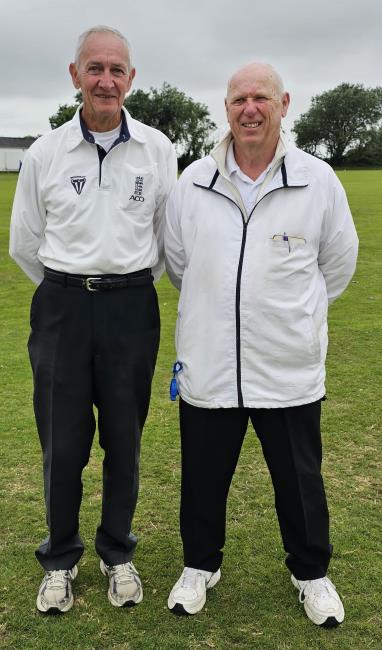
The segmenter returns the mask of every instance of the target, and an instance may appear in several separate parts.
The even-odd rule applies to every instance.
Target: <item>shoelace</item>
[[[49,587],[52,588],[58,587],[59,588],[65,585],[66,581],[70,578],[70,572],[67,570],[53,570],[46,573],[46,582]]]
[[[205,576],[200,572],[196,570],[190,569],[185,569],[183,573],[182,578],[181,586],[186,588],[190,588],[194,589],[198,577],[201,577],[205,579]]]
[[[130,563],[124,563],[126,564],[117,565],[110,568],[111,573],[116,583],[125,583],[134,581],[134,577],[135,573],[133,568]]]
[[[300,589],[299,594],[299,600],[302,604],[304,602],[305,598],[310,596],[313,591],[316,596],[320,596],[326,598],[331,596],[331,589],[334,589],[334,586],[328,578],[324,577],[322,579],[314,581],[309,581]]]

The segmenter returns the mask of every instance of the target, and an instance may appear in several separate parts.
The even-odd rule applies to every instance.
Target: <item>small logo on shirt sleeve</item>
[[[72,176],[71,178],[70,176],[71,183],[75,190],[78,195],[80,195],[86,182],[86,177],[84,176]]]
[[[136,176],[135,181],[135,185],[134,194],[131,195],[129,200],[132,200],[142,202],[145,200],[143,196],[143,180],[144,180],[143,176]]]

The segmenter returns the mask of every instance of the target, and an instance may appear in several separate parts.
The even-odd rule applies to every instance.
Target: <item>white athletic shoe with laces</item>
[[[317,625],[325,627],[333,627],[338,625],[343,622],[345,615],[343,605],[334,585],[327,577],[311,580],[297,580],[292,574],[291,579],[293,584],[299,591],[299,601],[304,604],[304,608],[307,615],[310,620]]]
[[[57,570],[47,571],[39,588],[36,604],[39,611],[45,613],[64,613],[70,610],[74,601],[71,583],[76,577],[79,572],[76,565],[71,570]]]
[[[206,591],[215,586],[221,577],[221,572],[219,568],[217,572],[210,572],[193,568],[185,567],[181,576],[174,586],[170,593],[168,600],[168,608],[176,614],[195,614],[203,609],[206,601]]]
[[[116,607],[132,606],[141,602],[143,598],[143,591],[141,582],[139,575],[132,562],[125,563],[112,566],[105,564],[101,559],[100,568],[102,573],[109,578],[109,583],[108,598],[111,604]]]

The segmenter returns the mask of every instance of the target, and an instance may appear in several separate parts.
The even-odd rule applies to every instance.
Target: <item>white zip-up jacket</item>
[[[177,164],[176,153],[169,139],[162,133],[133,119],[123,107],[122,112],[122,129],[119,137],[102,161],[99,157],[94,139],[80,120],[79,109],[72,120],[41,137],[30,147],[24,159],[17,186],[12,213],[10,239],[10,254],[29,277],[37,284],[43,279],[44,266],[63,272],[96,276],[102,274],[124,274],[151,267],[156,280],[164,269],[163,240],[166,201],[171,188],[175,185]]]
[[[358,240],[344,190],[330,166],[280,139],[271,168],[251,213],[247,214],[238,190],[230,181],[225,166],[226,151],[231,137],[229,133],[210,155],[190,165],[183,173],[168,202],[165,238],[166,267],[171,280],[181,290],[176,331],[177,360],[183,365],[177,376],[180,395],[187,402],[198,407],[213,408],[228,407],[273,408],[300,405],[318,400],[325,395],[325,361],[327,349],[327,306],[344,291],[355,270]]]

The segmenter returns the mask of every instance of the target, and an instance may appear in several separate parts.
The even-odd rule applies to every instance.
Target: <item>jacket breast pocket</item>
[[[295,236],[285,235],[287,234],[281,235],[275,235],[271,238],[269,243],[272,249],[276,249],[283,250],[290,253],[295,250],[300,250],[307,244],[306,239],[302,236],[297,235]]]
[[[314,249],[302,238],[296,238],[287,240],[277,239],[268,239],[268,248],[262,271],[264,275],[264,285],[266,300],[273,302],[278,305],[292,305],[299,304],[310,294],[312,283],[316,282],[317,264],[317,258]]]
[[[133,217],[139,219],[151,218],[155,209],[156,199],[159,187],[159,181],[156,163],[142,167],[135,167],[127,163],[122,166],[120,172],[121,176],[120,178],[119,207]]]

